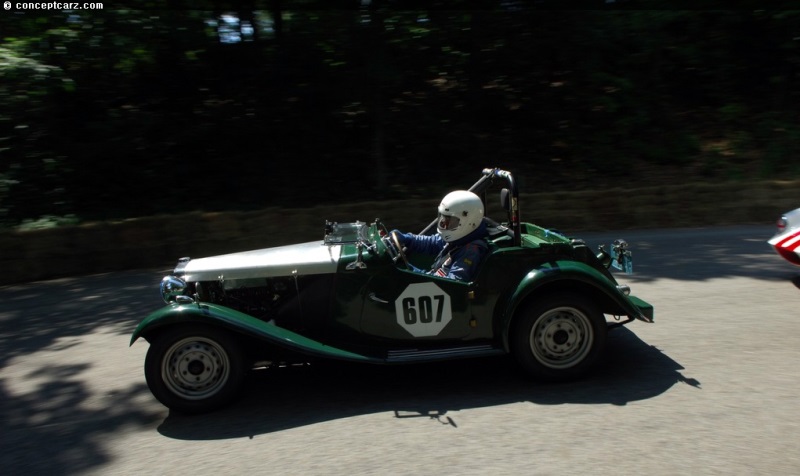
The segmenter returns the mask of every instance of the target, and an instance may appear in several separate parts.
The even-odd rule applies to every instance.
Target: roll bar
[[[496,180],[504,180],[510,195],[508,202],[503,204],[509,214],[510,226],[513,232],[513,246],[521,246],[521,227],[519,213],[519,193],[517,184],[511,172],[495,168],[487,168],[482,170],[482,177],[475,183],[468,190],[480,196],[485,201],[485,192],[494,184]],[[426,235],[431,234],[436,227],[438,219],[438,216],[419,234]]]

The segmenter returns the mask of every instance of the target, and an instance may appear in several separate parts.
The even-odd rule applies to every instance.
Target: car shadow
[[[525,402],[541,405],[584,404],[605,404],[622,405],[662,394],[678,382],[700,389],[700,382],[682,375],[683,367],[656,348],[647,344],[626,328],[619,328],[610,333],[607,351],[601,364],[589,377],[578,381],[557,384],[536,382],[523,376],[510,357],[484,358],[464,361],[388,367],[359,364],[331,363],[256,371],[245,387],[243,397],[234,405],[203,416],[189,416],[171,412],[157,429],[163,436],[185,440],[209,440],[248,437],[334,420],[368,414],[385,413],[390,418],[431,418],[448,425],[459,426],[453,412]]]

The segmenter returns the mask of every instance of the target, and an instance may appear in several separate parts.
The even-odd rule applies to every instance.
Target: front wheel
[[[605,346],[607,331],[607,327],[604,316],[592,302],[576,294],[562,294],[535,301],[521,310],[521,314],[516,321],[511,338],[512,352],[525,371],[539,379],[554,381],[574,379],[584,374],[596,364]]]
[[[228,403],[237,396],[245,375],[243,357],[236,340],[227,332],[207,326],[184,326],[169,329],[155,338],[148,349],[145,361],[145,378],[152,393],[162,404],[175,411],[192,414],[212,411]]]

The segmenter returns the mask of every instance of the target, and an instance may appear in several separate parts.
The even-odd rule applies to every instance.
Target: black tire
[[[229,332],[211,327],[198,325],[186,325],[167,329],[152,341],[146,356],[144,369],[147,383],[154,396],[167,407],[180,413],[193,414],[209,412],[230,403],[239,394],[245,375],[244,360],[237,341]]]
[[[604,315],[592,302],[576,294],[560,294],[538,299],[522,309],[516,319],[510,341],[513,353],[517,361],[527,373],[538,379],[550,381],[562,381],[575,379],[583,375],[596,365],[605,347],[607,332],[607,327]]]

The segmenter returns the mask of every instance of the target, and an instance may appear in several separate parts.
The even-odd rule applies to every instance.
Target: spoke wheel
[[[184,413],[201,413],[216,409],[227,403],[237,395],[244,378],[244,368],[242,356],[236,341],[230,334],[221,330],[203,326],[187,326],[172,328],[157,336],[151,344],[145,362],[145,374],[148,385],[156,398],[169,408]]]
[[[407,269],[411,269],[407,257],[399,240],[399,237],[396,231],[392,231],[387,236],[383,236],[382,240],[386,248],[388,254],[393,262],[397,263],[401,259]]]
[[[409,263],[399,239],[397,232],[392,232],[391,235],[392,242],[396,249],[397,255],[401,258],[407,269],[410,269]]]
[[[523,309],[517,319],[511,338],[512,350],[518,361],[527,372],[535,377],[550,380],[568,380],[582,375],[595,365],[605,346],[607,328],[604,317],[594,304],[578,295],[568,294],[551,297],[537,301]]]

